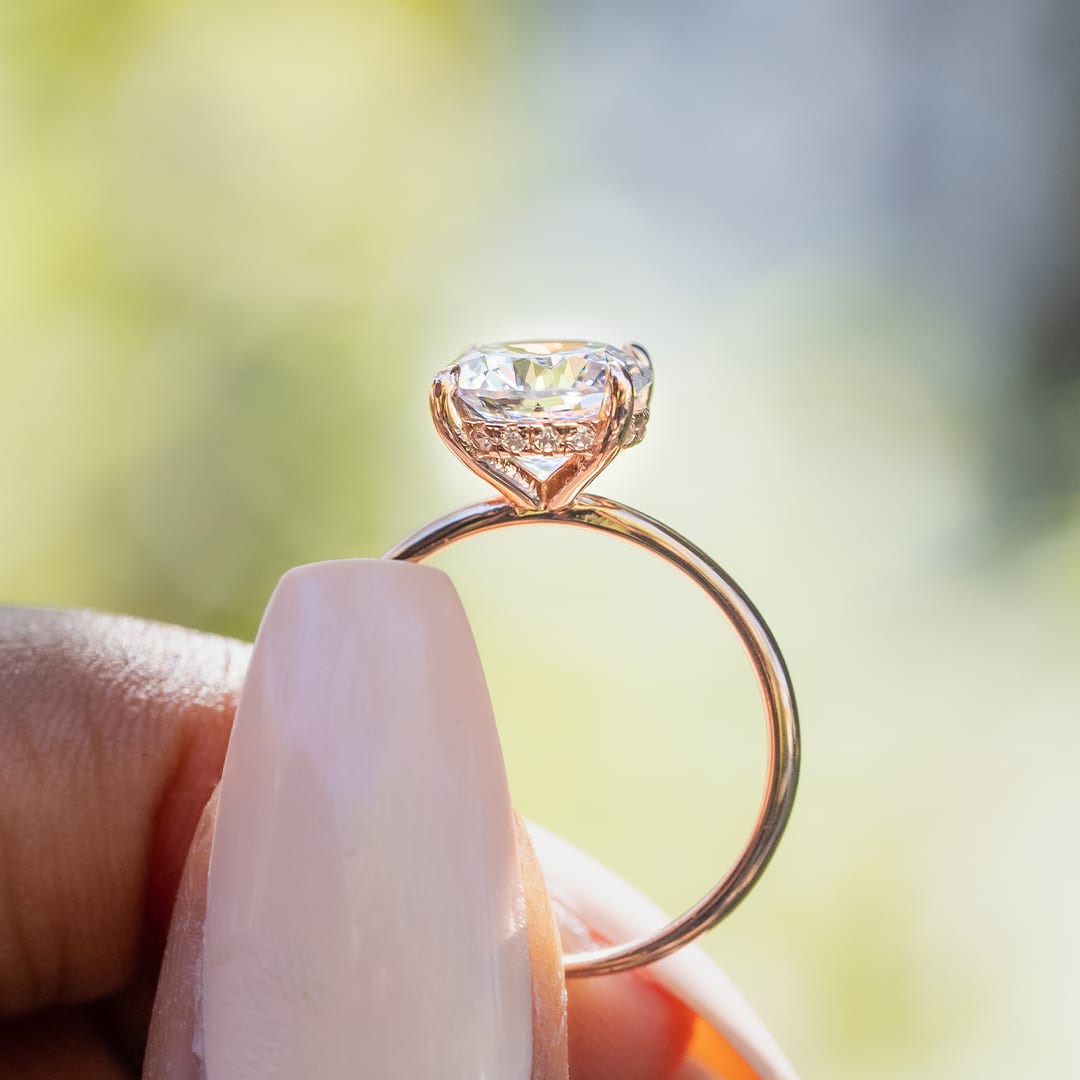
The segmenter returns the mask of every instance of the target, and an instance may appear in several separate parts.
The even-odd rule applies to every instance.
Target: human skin
[[[142,1072],[154,993],[181,879],[185,879],[181,913],[196,918],[203,892],[213,804],[250,647],[237,641],[131,618],[83,612],[0,609],[0,1018],[0,1080],[115,1080]],[[520,845],[528,903],[535,991],[549,1003],[535,1012],[534,1046],[548,1077],[560,1076],[562,1028],[569,1027],[570,1075],[576,1080],[663,1080],[680,1076],[758,1076],[732,1055],[726,1072],[682,1072],[688,1043],[700,1025],[693,1010],[644,972],[569,983],[565,1017],[561,1008],[557,943],[551,930],[547,892],[528,843]],[[564,931],[578,941],[591,930],[574,913],[556,906]],[[168,1044],[159,1040],[154,1053],[168,1055]]]

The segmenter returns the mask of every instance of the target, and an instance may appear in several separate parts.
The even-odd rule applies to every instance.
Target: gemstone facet
[[[455,401],[464,421],[519,425],[502,433],[501,444],[523,470],[543,481],[568,460],[570,454],[557,451],[584,452],[593,445],[593,426],[603,406],[610,367],[617,365],[630,378],[634,395],[632,442],[640,441],[647,415],[653,380],[652,366],[644,351],[588,341],[494,343],[470,348],[457,360],[458,375]],[[550,425],[565,422],[566,426],[564,435],[556,432]]]

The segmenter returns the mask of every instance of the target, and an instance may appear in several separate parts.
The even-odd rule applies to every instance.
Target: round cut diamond
[[[634,387],[635,413],[647,408],[653,380],[652,368],[644,354],[592,341],[502,342],[474,347],[459,358],[457,402],[471,418],[493,421],[525,421],[541,419],[589,422],[597,417],[603,404],[608,368],[616,364],[626,369]]]
[[[588,450],[592,445],[594,441],[594,436],[592,430],[582,424],[570,432],[567,437],[566,444],[572,451],[582,452]]]
[[[521,430],[512,428],[505,432],[502,441],[505,448],[512,453],[520,453],[526,449],[528,441],[525,435]]]
[[[561,449],[562,441],[554,429],[549,426],[544,426],[534,433],[533,446],[536,451],[542,454],[552,454]]]
[[[496,440],[491,431],[485,425],[479,424],[474,426],[471,432],[471,438],[472,444],[476,449],[482,453],[490,452],[496,446]]]

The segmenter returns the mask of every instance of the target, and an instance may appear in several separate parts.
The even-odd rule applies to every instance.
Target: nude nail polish
[[[226,759],[210,864],[203,957],[201,1051],[208,1080],[421,1080],[529,1080],[532,1050],[531,987],[523,888],[505,772],[480,661],[461,604],[446,575],[430,568],[381,560],[350,560],[299,567],[285,575],[271,599],[258,634]]]

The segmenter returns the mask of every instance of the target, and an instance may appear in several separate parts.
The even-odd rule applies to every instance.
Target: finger
[[[571,1076],[576,1080],[598,1080],[617,1076],[621,1080],[670,1080],[685,1060],[695,1018],[692,1012],[674,997],[659,987],[648,974],[639,971],[616,975],[568,980],[568,1021]],[[556,908],[565,951],[588,951],[609,944],[563,905]]]
[[[0,1015],[21,1013],[55,1002],[84,1000],[111,993],[127,981],[138,963],[141,945],[164,927],[194,827],[220,772],[239,683],[246,663],[247,647],[237,642],[138,620],[89,613],[0,609],[0,914]]]
[[[519,843],[481,665],[458,599],[445,575],[422,567],[376,560],[352,560],[300,568],[284,576],[269,604],[256,642],[223,773],[206,888],[195,1035],[208,1077],[235,1080],[273,1075],[296,1076],[489,1076],[559,1080],[566,1075],[557,943],[542,888],[527,899],[521,863],[529,848]],[[183,1019],[161,1023],[175,1047],[188,1029]],[[541,1053],[533,1055],[534,1028],[539,1027]],[[163,983],[163,1010],[175,996]]]
[[[622,1080],[797,1080],[796,1073],[773,1037],[729,979],[694,945],[646,968],[610,977],[570,979],[568,1011],[571,1076],[574,1080],[593,1080],[616,1075]],[[647,935],[666,920],[664,915],[625,881],[565,841],[532,824],[529,831],[536,848],[568,951],[593,948]]]
[[[50,1010],[32,1018],[0,1023],[0,1080],[129,1080],[130,1074],[112,1053],[97,1027],[83,1009],[69,1007]]]

